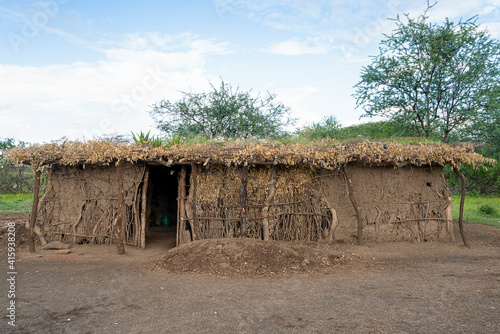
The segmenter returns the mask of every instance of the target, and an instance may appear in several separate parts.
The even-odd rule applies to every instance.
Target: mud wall
[[[245,214],[247,235],[253,238],[263,238],[266,224],[270,239],[315,241],[319,240],[357,242],[358,219],[350,199],[344,171],[313,170],[307,167],[262,166],[248,168]],[[453,241],[450,195],[441,167],[368,167],[349,165],[345,170],[351,183],[351,194],[356,200],[360,213],[363,231],[363,241],[401,241],[422,242],[434,240]],[[54,165],[48,199],[41,213],[43,230],[48,241],[57,240],[74,243],[114,243],[112,225],[118,214],[119,193],[116,168],[112,166],[65,167]],[[193,229],[197,239],[236,237],[241,237],[241,214],[243,210],[241,203],[242,168],[222,166],[196,166],[196,196],[193,196],[193,181],[189,182],[185,218],[188,223],[182,225]],[[126,244],[140,246],[146,227],[147,205],[142,205],[143,182],[146,169],[145,165],[125,163],[123,170],[125,200],[124,225],[124,239]],[[274,198],[269,202],[269,195],[274,187]],[[274,169],[276,182],[271,182]],[[194,207],[197,213],[190,212]]]
[[[352,194],[360,211],[363,231],[363,241],[401,241],[422,242],[434,240],[454,241],[450,212],[451,205],[449,188],[443,176],[442,167],[368,167],[349,165],[345,170],[351,182]],[[358,234],[358,220],[352,203],[349,197],[345,174],[341,171],[314,171],[309,168],[297,167],[277,167],[276,195],[268,210],[270,237],[275,240],[304,240],[308,241],[333,240],[356,243]],[[240,198],[241,168],[219,166],[208,169],[200,167],[198,172],[196,205],[198,215],[196,235],[199,239],[210,238],[237,237],[241,236],[241,203]],[[263,238],[263,210],[270,187],[270,174],[273,167],[258,167],[249,169],[248,175],[247,206],[245,210],[249,237]]]
[[[72,167],[54,165],[50,185],[51,189],[47,189],[49,197],[41,213],[43,231],[46,235],[48,241],[56,240],[73,243],[100,243],[108,244],[114,242],[112,224],[118,214],[119,202],[119,192],[117,170],[115,166],[88,166],[84,168],[80,166]],[[140,201],[142,188],[141,184],[145,166],[125,163],[123,167],[124,192],[125,196],[124,229],[124,240],[126,244],[138,246],[140,241]]]
[[[346,170],[352,184],[352,194],[360,210],[360,214],[363,222],[363,240],[374,241],[401,241],[422,242],[434,240],[449,241],[454,241],[451,218],[449,214],[451,206],[449,189],[440,166],[432,167],[374,167],[370,168],[349,165]],[[323,171],[319,174],[322,191],[336,210],[338,215],[338,225],[334,232],[334,239],[352,242],[357,239],[357,220],[355,211],[349,198],[344,173]]]

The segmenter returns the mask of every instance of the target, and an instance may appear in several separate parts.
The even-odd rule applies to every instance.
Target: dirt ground
[[[445,332],[468,333],[500,333],[500,228],[477,224],[465,224],[472,248],[468,249],[459,243],[385,243],[360,246],[343,244],[295,245],[270,246],[266,251],[270,258],[276,258],[276,252],[282,252],[283,259],[276,261],[263,262],[275,264],[277,270],[238,273],[234,262],[249,262],[252,255],[244,254],[244,248],[217,241],[203,246],[188,245],[199,252],[199,258],[210,259],[212,263],[228,263],[220,266],[196,266],[187,274],[165,264],[184,256],[186,261],[193,261],[181,248],[168,252],[173,243],[164,241],[169,233],[155,233],[146,250],[126,247],[127,254],[119,257],[114,246],[76,245],[68,255],[57,255],[54,250],[29,253],[24,241],[17,247],[16,304],[16,328],[9,326],[7,315],[8,268],[5,247],[1,248],[0,277],[0,308],[4,314],[1,318],[0,332],[39,333],[345,333],[441,333]],[[0,224],[14,220],[21,217],[0,217]],[[327,264],[321,262],[323,252],[329,254]],[[290,249],[295,252],[293,257],[286,257]],[[455,225],[456,236],[459,241],[458,229]],[[282,271],[293,266],[298,269]],[[245,249],[259,249],[253,246]]]

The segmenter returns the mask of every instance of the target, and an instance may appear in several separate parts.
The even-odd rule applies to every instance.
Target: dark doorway
[[[181,166],[175,166],[169,167],[163,166],[149,166],[148,198],[149,214],[149,218],[147,222],[147,238],[146,242],[148,246],[157,246],[168,249],[175,247],[176,243],[177,215],[177,204],[179,176]]]

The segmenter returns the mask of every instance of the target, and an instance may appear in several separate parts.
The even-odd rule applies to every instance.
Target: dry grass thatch
[[[45,144],[36,144],[26,148],[16,148],[7,152],[8,157],[16,164],[28,164],[37,169],[55,163],[66,165],[89,165],[94,164],[107,165],[121,161],[135,162],[140,161],[159,161],[166,164],[185,163],[195,163],[233,165],[255,164],[260,165],[270,164],[291,166],[302,165],[333,170],[347,163],[358,162],[369,165],[391,165],[398,167],[409,164],[418,166],[425,165],[452,165],[469,164],[482,166],[486,164],[495,164],[495,160],[486,158],[474,152],[473,146],[469,144],[444,144],[440,143],[423,145],[369,142],[334,144],[326,142],[311,143],[306,145],[300,144],[255,143],[243,142],[228,143],[223,145],[212,143],[189,145],[177,145],[170,147],[145,148],[139,145],[117,143],[101,140],[93,140],[85,142],[77,142],[62,141]]]

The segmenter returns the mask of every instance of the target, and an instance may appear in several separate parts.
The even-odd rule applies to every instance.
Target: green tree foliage
[[[454,135],[457,141],[471,141],[478,144],[477,152],[487,157],[495,159],[500,162],[500,113],[500,109],[492,110],[491,112],[483,114],[458,134]],[[466,177],[467,187],[468,191],[475,193],[488,194],[500,194],[500,163],[493,166],[489,166],[487,170],[468,165],[461,167],[461,171]],[[458,189],[459,185],[459,181],[455,179],[453,173],[447,172],[451,176],[447,178],[452,188]]]
[[[343,127],[334,115],[324,117],[322,121],[317,123],[313,123],[302,128],[296,131],[297,136],[308,140],[312,140],[328,138],[335,139],[344,139],[363,138],[373,140],[385,139],[399,137],[411,137],[417,135],[410,129],[406,128],[399,123],[394,121],[385,121],[371,122]]]
[[[9,164],[5,157],[5,151],[6,151],[15,147],[24,147],[26,143],[19,141],[17,141],[13,138],[7,138],[3,139],[0,139],[0,166],[5,166]]]
[[[317,123],[313,123],[309,125],[306,125],[295,132],[300,137],[310,140],[322,139],[329,138],[336,138],[338,132],[341,128],[341,124],[334,115],[323,117],[322,121]]]
[[[427,22],[427,10],[415,20],[407,15],[402,21],[399,16],[394,20],[396,27],[391,35],[386,35],[380,46],[380,54],[374,58],[371,64],[362,69],[361,79],[355,87],[356,91],[354,95],[357,100],[357,107],[363,107],[366,116],[384,116],[407,126],[427,137],[437,133],[443,142],[449,141],[450,134],[488,111],[489,104],[500,82],[500,44],[485,31],[480,30],[474,18],[454,23],[446,19],[442,25]]]
[[[276,138],[285,132],[287,126],[293,124],[295,120],[289,117],[289,108],[276,100],[276,95],[268,93],[264,98],[259,95],[253,97],[250,90],[245,92],[233,88],[222,80],[219,89],[213,86],[211,91],[207,93],[183,93],[183,98],[175,102],[164,100],[152,106],[150,113],[159,129],[170,135],[176,134],[186,138],[200,135],[209,138]]]
[[[33,174],[28,166],[14,166],[5,156],[6,151],[15,147],[24,147],[25,143],[21,141],[18,141],[12,138],[6,138],[4,139],[0,139],[0,193],[19,193],[32,191],[34,182]]]

